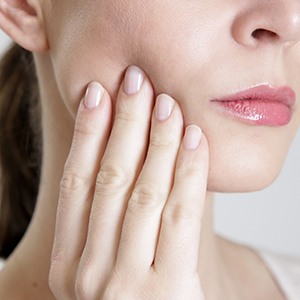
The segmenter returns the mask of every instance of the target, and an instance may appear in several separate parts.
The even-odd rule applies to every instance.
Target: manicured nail
[[[175,102],[170,96],[163,94],[162,94],[157,97],[155,109],[155,115],[156,119],[160,121],[164,121],[168,119],[170,116],[173,110],[175,103]]]
[[[97,107],[100,103],[102,99],[104,91],[104,89],[101,84],[100,84],[96,82],[91,82],[93,83],[90,83],[87,89],[85,97],[84,102],[85,107],[89,109],[93,109]]]
[[[124,88],[124,92],[129,95],[133,95],[137,93],[141,90],[142,85],[144,81],[145,76],[143,71],[141,69],[136,66],[131,66],[127,69],[126,73],[123,86]]]
[[[199,147],[202,136],[202,131],[198,126],[194,125],[191,125],[186,128],[183,145],[186,150],[194,150],[198,148]]]

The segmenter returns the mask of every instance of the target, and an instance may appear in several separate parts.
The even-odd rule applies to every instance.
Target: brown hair
[[[38,87],[32,52],[29,52],[14,43],[2,59],[0,63],[0,169],[1,173],[0,182],[0,256],[5,258],[9,256],[25,233],[31,219],[35,206],[40,177],[41,155],[40,105],[38,91]]]

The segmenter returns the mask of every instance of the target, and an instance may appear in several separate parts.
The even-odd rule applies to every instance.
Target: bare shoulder
[[[285,294],[287,299],[291,300],[295,300],[300,299],[300,257],[291,256],[284,254],[277,253],[266,251],[258,251],[258,252],[262,259],[273,275],[278,284],[282,289]]]
[[[230,270],[231,276],[234,282],[243,287],[243,290],[248,294],[252,294],[252,299],[273,299],[279,300],[283,299],[294,300],[294,298],[288,298],[282,288],[282,284],[277,279],[273,271],[266,262],[264,256],[262,256],[260,251],[249,246],[225,239],[220,236],[220,241],[223,255],[228,264],[227,269]],[[246,297],[241,297],[241,299],[249,299]]]
[[[243,266],[243,270],[246,270],[246,276],[250,276],[243,279],[247,281],[252,278],[257,282],[257,278],[260,278],[260,282],[263,282],[264,286],[269,286],[268,290],[276,291],[277,286],[277,294],[282,294],[286,300],[300,300],[300,256],[295,256],[258,249],[232,242],[224,239],[223,242],[226,246],[228,252],[235,256],[234,258],[238,267]]]

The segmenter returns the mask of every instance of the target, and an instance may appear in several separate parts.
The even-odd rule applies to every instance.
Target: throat
[[[254,300],[252,299],[261,300],[269,299],[276,300],[285,300],[285,297],[271,273],[255,250],[251,248],[225,239],[221,237],[219,237],[221,260],[219,264],[220,268],[220,276],[219,283],[221,288],[218,297],[206,298],[209,300],[215,300],[219,299],[230,300]]]

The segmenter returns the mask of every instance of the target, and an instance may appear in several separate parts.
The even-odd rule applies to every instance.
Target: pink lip
[[[239,119],[247,123],[265,126],[285,126],[291,122],[293,109],[296,99],[295,93],[289,86],[277,87],[273,87],[269,85],[263,84],[229,96],[219,99],[213,99],[212,103],[218,106],[221,111]]]

